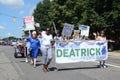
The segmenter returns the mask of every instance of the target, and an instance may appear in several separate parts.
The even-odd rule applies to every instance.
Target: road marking
[[[120,68],[120,66],[115,65],[107,63],[106,64],[106,65],[118,68]],[[95,63],[100,63],[97,61],[95,61]]]
[[[118,68],[120,68],[120,66],[115,65],[111,64],[109,64],[107,63],[106,65]]]

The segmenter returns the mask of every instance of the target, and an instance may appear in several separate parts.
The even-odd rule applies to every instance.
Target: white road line
[[[120,66],[115,65],[111,64],[109,64],[107,63],[106,65],[118,68],[120,69]]]
[[[115,65],[107,63],[106,64],[106,65],[111,66],[117,68],[119,68],[120,70],[120,66]],[[95,63],[100,63],[97,61],[95,61]]]

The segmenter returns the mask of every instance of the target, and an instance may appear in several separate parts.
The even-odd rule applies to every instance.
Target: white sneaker
[[[26,57],[25,62],[28,63],[28,59]]]

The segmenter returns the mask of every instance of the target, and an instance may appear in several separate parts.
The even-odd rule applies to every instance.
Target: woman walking
[[[31,37],[27,39],[30,43],[30,56],[32,61],[30,62],[33,62],[34,67],[36,67],[36,60],[39,53],[40,45],[41,47],[39,40],[37,39],[37,35],[35,31],[32,32],[32,37]]]

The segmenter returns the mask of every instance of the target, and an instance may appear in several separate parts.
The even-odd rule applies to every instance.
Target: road
[[[108,66],[108,68],[101,69],[96,67],[98,64],[98,62],[84,62],[68,64],[55,64],[54,57],[51,64],[50,65],[50,71],[48,72],[43,72],[42,70],[42,66],[41,57],[38,57],[37,62],[37,66],[35,69],[31,64],[23,62],[25,61],[25,58],[14,58],[14,48],[10,46],[0,46],[0,80],[119,80],[120,78],[120,59],[119,57],[109,56],[108,60],[106,62]],[[59,70],[59,71],[56,70],[56,66]]]

